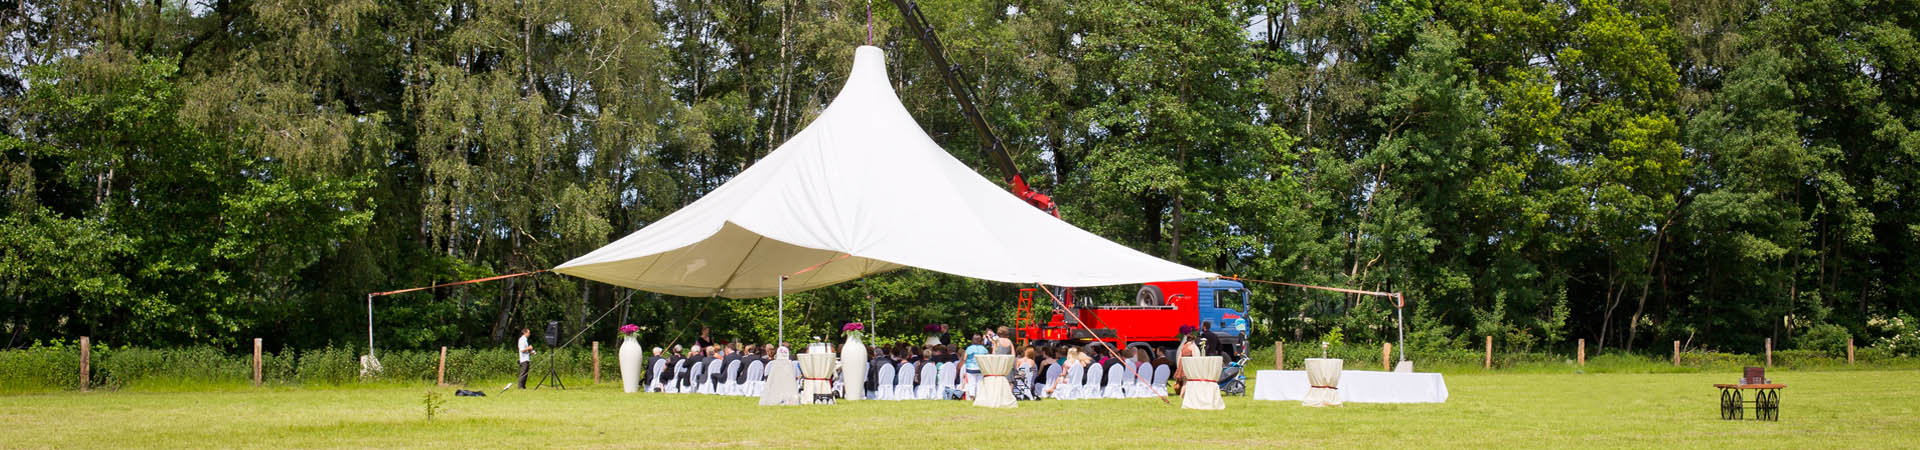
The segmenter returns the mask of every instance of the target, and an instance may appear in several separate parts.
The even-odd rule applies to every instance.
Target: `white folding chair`
[[[940,365],[936,363],[927,363],[921,369],[919,375],[919,381],[916,391],[915,398],[922,400],[932,400],[937,399],[936,393],[939,385],[938,374],[940,371]]]
[[[1152,383],[1149,387],[1152,393],[1158,396],[1164,396],[1168,394],[1166,385],[1171,374],[1171,369],[1169,365],[1162,364],[1154,366]]]
[[[738,378],[740,368],[740,360],[735,359],[726,365],[725,376],[720,390],[722,395],[740,395],[739,389]]]
[[[1108,370],[1105,378],[1106,384],[1103,390],[1103,398],[1116,399],[1125,398],[1125,386],[1132,381],[1128,375],[1127,366],[1132,363],[1128,361],[1115,361]]]
[[[1134,369],[1139,376],[1129,375],[1129,382],[1126,388],[1127,398],[1138,398],[1153,397],[1147,387],[1147,382],[1152,376],[1151,366],[1145,362],[1140,362],[1134,365]]]
[[[941,363],[939,367],[939,378],[935,396],[936,399],[944,399],[947,391],[956,387],[958,371],[957,366],[953,363]]]
[[[654,360],[650,374],[651,378],[647,386],[647,392],[662,392],[664,388],[663,375],[667,367],[667,360],[663,358],[659,358]]]
[[[1099,363],[1093,363],[1086,371],[1086,377],[1077,398],[1082,399],[1098,399],[1102,397],[1101,385],[1105,375],[1105,367]]]
[[[894,393],[890,400],[911,400],[915,399],[915,389],[914,385],[915,375],[915,368],[912,363],[902,362],[897,369],[897,373],[896,382],[894,386]]]
[[[1044,373],[1035,393],[1036,397],[1050,396],[1052,394],[1048,390],[1052,388],[1057,382],[1062,371],[1062,366],[1058,364],[1047,366],[1046,373]]]
[[[765,382],[765,365],[763,361],[755,360],[748,364],[746,371],[746,382],[742,389],[742,395],[758,397],[763,390]]]
[[[674,365],[674,369],[669,379],[666,381],[668,393],[681,393],[685,391],[686,385],[683,381],[689,370],[689,362],[685,359],[677,361]]]
[[[1067,376],[1065,380],[1058,383],[1065,383],[1054,387],[1054,398],[1062,400],[1072,400],[1077,399],[1080,392],[1080,387],[1083,383],[1085,368],[1076,364],[1071,364],[1067,370]]]
[[[896,383],[896,370],[895,365],[883,363],[877,373],[875,380],[876,389],[870,398],[876,400],[892,400],[895,392],[894,387]]]
[[[705,394],[711,393],[711,380],[707,373],[707,366],[714,365],[709,361],[702,361],[694,364],[690,369],[691,386],[690,393]]]

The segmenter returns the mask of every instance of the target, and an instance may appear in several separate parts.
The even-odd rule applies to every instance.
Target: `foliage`
[[[445,399],[438,390],[431,389],[426,390],[422,398],[422,404],[425,409],[425,414],[426,420],[430,421],[434,419],[437,414],[444,410]]]
[[[1064,220],[1130,247],[1222,274],[1407,294],[1408,344],[1421,353],[1447,354],[1494,335],[1503,351],[1546,354],[1587,338],[1598,356],[1617,350],[1661,352],[1670,339],[1729,350],[1795,340],[1796,324],[1829,324],[1858,332],[1887,353],[1914,355],[1920,335],[1868,323],[1920,310],[1919,242],[1920,112],[1913,1],[1619,1],[1545,2],[1360,0],[1236,2],[926,0],[918,2],[1029,183],[1057,199]],[[646,226],[724,184],[806,125],[834,96],[857,44],[885,48],[895,89],[923,129],[960,160],[999,180],[924,49],[891,6],[849,2],[464,0],[438,3],[287,0],[128,3],[22,0],[0,11],[0,214],[0,328],[9,349],[83,336],[153,348],[234,348],[253,336],[288,345],[268,364],[279,379],[346,382],[363,335],[370,292],[548,268]],[[1010,323],[1021,287],[909,269],[772,300],[677,298],[545,275],[373,298],[375,344],[394,377],[421,378],[420,349],[493,347],[511,341],[517,328],[559,319],[591,340],[614,340],[612,323],[634,323],[647,346],[686,344],[703,324],[719,339],[761,342],[829,335],[845,320],[861,321],[873,342],[915,341],[925,323],[952,323],[958,336]],[[1380,298],[1261,286],[1252,295],[1254,341],[1305,341],[1338,328],[1351,343],[1392,340],[1397,316]],[[1077,290],[1090,305],[1131,299],[1132,286]],[[1832,348],[1836,327],[1802,332],[1795,346]],[[459,378],[494,372],[500,362],[467,353]],[[198,356],[127,354],[127,377],[164,358]]]
[[[1839,355],[1844,356],[1847,349],[1850,332],[1844,327],[1833,324],[1820,324],[1810,328],[1796,337],[1795,344],[1798,349],[1814,351],[1829,356]]]

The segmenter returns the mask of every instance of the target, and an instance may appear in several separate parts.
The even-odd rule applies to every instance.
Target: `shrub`
[[[339,349],[330,346],[319,350],[312,351],[299,355],[295,372],[297,381],[304,384],[341,384],[356,381],[359,371],[358,359],[352,350]]]
[[[1846,328],[1839,325],[1827,323],[1814,326],[1795,339],[1796,347],[1801,350],[1816,351],[1829,356],[1838,355],[1844,356],[1848,339],[1852,336]]]
[[[0,390],[13,391],[17,390],[60,389],[78,389],[79,360],[78,349],[56,343],[52,344],[37,343],[33,346],[22,350],[0,351]],[[94,356],[95,362],[101,358],[97,351]],[[98,373],[97,369],[93,374],[97,385]]]

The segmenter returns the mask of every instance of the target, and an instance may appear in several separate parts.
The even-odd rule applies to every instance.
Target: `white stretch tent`
[[[679,296],[766,297],[784,291],[803,291],[909,266],[991,281],[1082,287],[1213,277],[1217,275],[1153,257],[1084,231],[1026,204],[993,182],[977,174],[934,143],[910,116],[888,83],[883,53],[878,47],[859,46],[845,87],[817,119],[775,150],[703,198],[631,235],[556,267],[555,272],[621,286]]]

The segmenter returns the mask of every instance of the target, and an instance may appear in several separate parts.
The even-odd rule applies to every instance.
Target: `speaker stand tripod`
[[[545,363],[546,369],[545,373],[535,385],[533,389],[538,389],[543,386],[548,386],[562,390],[566,389],[554,366],[553,357],[556,349],[550,349],[546,357]]]

